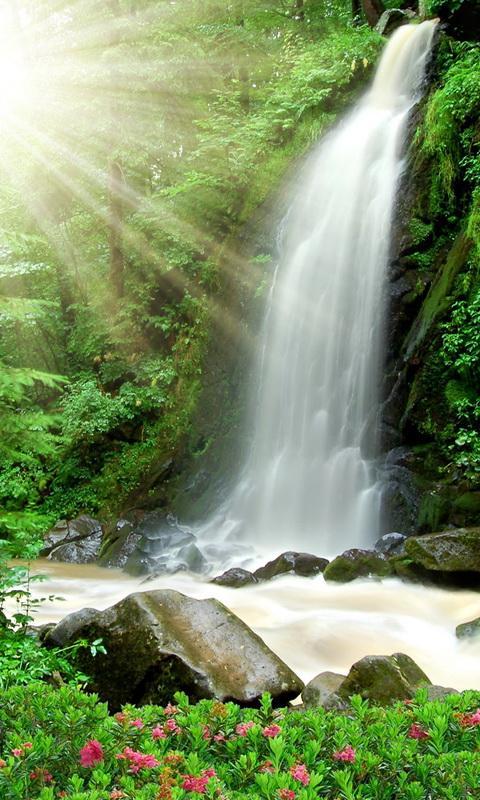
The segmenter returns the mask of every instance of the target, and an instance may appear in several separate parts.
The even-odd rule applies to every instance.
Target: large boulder
[[[144,704],[166,704],[176,691],[184,691],[194,701],[204,698],[216,698],[222,701],[231,700],[243,705],[257,705],[263,692],[270,692],[276,705],[284,705],[300,693],[304,684],[266,645],[261,639],[219,601],[213,599],[197,600],[170,589],[133,594],[104,611],[86,609],[68,616],[53,628],[44,639],[47,645],[67,646],[80,639],[91,641],[101,638],[107,652],[93,657],[87,648],[79,652],[80,665],[91,678],[90,687],[115,710],[125,703]]]
[[[288,551],[283,553],[262,567],[256,570],[254,574],[257,580],[262,581],[269,580],[281,574],[293,573],[300,576],[307,577],[311,577],[322,573],[328,564],[328,560],[308,553]]]
[[[324,575],[325,580],[345,583],[360,577],[369,577],[373,576],[382,577],[387,577],[394,573],[388,559],[384,554],[368,550],[358,549],[351,549],[346,551],[341,555],[332,560],[329,565],[325,568]]]
[[[480,573],[480,527],[450,530],[438,533],[424,535],[416,537],[410,537],[405,544],[406,555],[411,562],[433,572],[471,572]]]
[[[101,522],[86,515],[81,515],[73,520],[59,520],[51,530],[44,536],[44,543],[39,555],[51,560],[82,564],[95,562],[99,553],[103,536],[103,527]]]
[[[399,653],[389,656],[376,655],[364,657],[352,666],[348,675],[338,688],[337,692],[340,698],[347,699],[356,694],[377,704],[384,705],[400,700],[412,698],[418,689],[425,686],[431,685],[431,681],[414,661],[407,655]]]

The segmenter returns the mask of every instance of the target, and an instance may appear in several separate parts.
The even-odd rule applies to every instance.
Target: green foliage
[[[480,48],[476,45],[444,40],[439,57],[441,72],[438,78],[439,84],[429,97],[424,121],[416,136],[417,163],[427,195],[422,217],[432,221],[432,246],[426,238],[418,260],[425,259],[427,270],[451,255],[446,255],[454,238],[460,231],[474,243],[469,258],[456,279],[434,329],[415,388],[417,425],[422,434],[433,440],[442,466],[442,476],[455,480],[466,480],[473,489],[480,484],[480,449],[477,432],[480,413],[480,343],[478,325],[480,305],[480,288],[478,266],[480,251],[480,147],[478,137],[478,120],[480,116]],[[427,263],[433,253],[435,262]]]
[[[434,16],[438,15],[444,20],[450,13],[458,11],[464,4],[471,3],[471,0],[426,0],[426,11],[429,16]]]
[[[56,676],[57,680],[75,683],[86,681],[87,677],[75,666],[76,657],[79,650],[85,647],[93,648],[93,652],[105,652],[100,642],[95,642],[90,645],[81,640],[68,648],[41,648],[37,635],[30,626],[34,621],[34,615],[38,608],[47,598],[32,598],[30,589],[32,580],[41,581],[42,576],[31,576],[27,566],[9,566],[0,552],[0,692],[4,692],[13,685],[25,685]]]
[[[242,709],[232,703],[202,701],[192,706],[181,692],[176,695],[176,707],[127,707],[111,718],[105,705],[69,686],[55,690],[44,685],[34,684],[3,691],[0,705],[1,749],[0,789],[3,800],[24,800],[26,796],[44,798],[64,792],[74,800],[106,800],[113,796],[137,800],[182,800],[189,797],[263,798],[270,800],[293,797],[303,800],[344,798],[348,800],[425,800],[433,796],[450,800],[474,797],[480,780],[480,768],[476,751],[479,741],[478,715],[473,715],[480,701],[478,691],[451,696],[442,702],[426,702],[425,693],[419,693],[413,703],[382,710],[354,697],[347,713],[341,715],[319,709],[302,712],[272,709],[270,700],[265,696],[259,709]],[[93,757],[88,767],[80,764],[80,751],[93,740]],[[334,756],[352,747],[353,761],[343,761]],[[422,731],[423,738],[415,738],[411,728]],[[143,757],[148,757],[147,765],[141,766]]]

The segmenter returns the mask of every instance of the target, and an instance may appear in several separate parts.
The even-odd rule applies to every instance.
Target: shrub
[[[93,652],[104,651],[99,640],[89,645],[82,640],[69,647],[48,649],[41,647],[38,636],[31,626],[36,608],[44,599],[35,599],[31,598],[30,585],[32,580],[41,580],[41,576],[31,576],[28,569],[23,566],[10,567],[0,556],[0,693],[15,684],[25,685],[56,675],[56,680],[76,683],[88,679],[75,665],[77,651],[84,646],[93,647]],[[15,611],[8,613],[7,609],[15,606]]]
[[[242,709],[234,704],[206,700],[191,706],[183,693],[175,696],[176,706],[135,708],[127,705],[122,712],[110,717],[106,705],[70,686],[55,690],[39,683],[10,689],[1,696],[0,728],[3,732],[0,753],[0,795],[5,800],[68,798],[72,800],[180,800],[199,797],[231,799],[308,800],[319,797],[332,800],[412,800],[474,798],[480,782],[480,765],[476,751],[480,742],[480,692],[468,692],[435,702],[426,702],[426,693],[421,691],[413,701],[386,709],[375,707],[355,696],[345,715],[318,709],[306,711],[273,710],[270,697],[265,694],[259,709]]]

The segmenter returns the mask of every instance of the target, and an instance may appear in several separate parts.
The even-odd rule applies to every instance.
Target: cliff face
[[[480,513],[480,450],[478,437],[480,376],[480,335],[478,321],[480,293],[479,263],[480,161],[480,47],[475,43],[453,39],[447,33],[460,30],[455,16],[441,32],[432,67],[430,91],[412,121],[413,133],[399,206],[391,267],[390,302],[384,412],[384,434],[389,482],[386,501],[385,526],[407,532],[436,530],[449,525],[477,524]]]

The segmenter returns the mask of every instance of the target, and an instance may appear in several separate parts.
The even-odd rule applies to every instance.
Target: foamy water
[[[71,612],[88,606],[103,610],[132,592],[170,588],[196,598],[216,597],[240,617],[306,682],[325,669],[346,673],[354,662],[365,655],[404,652],[411,656],[435,683],[459,689],[480,689],[480,637],[473,641],[459,641],[455,635],[455,626],[480,616],[480,594],[469,591],[456,592],[403,583],[394,579],[382,581],[358,580],[349,584],[326,583],[321,575],[313,579],[287,575],[256,586],[237,589],[216,586],[185,572],[147,581],[127,576],[121,571],[43,561],[34,563],[34,571],[47,575],[47,581],[32,586],[35,597],[54,595],[65,598],[44,603],[36,616],[38,622],[56,621]]]

